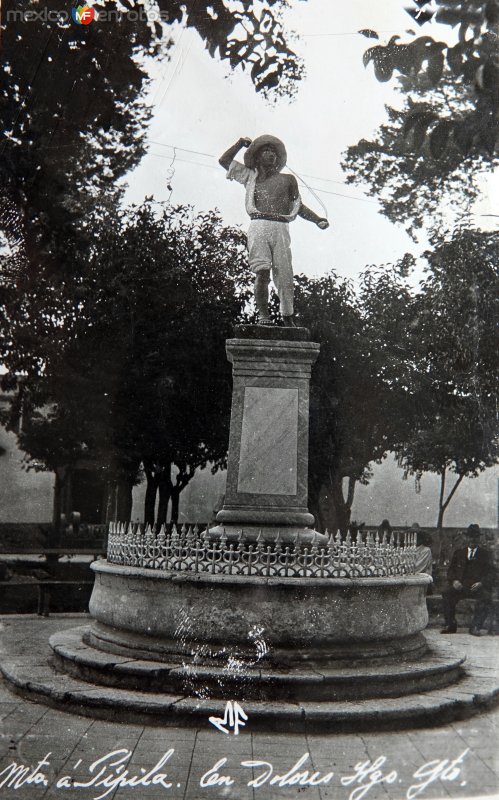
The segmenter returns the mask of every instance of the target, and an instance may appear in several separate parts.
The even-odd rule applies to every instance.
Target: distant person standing
[[[479,636],[484,623],[492,608],[492,592],[495,574],[495,568],[491,552],[480,544],[481,540],[481,532],[478,524],[470,524],[466,532],[468,542],[467,546],[459,548],[454,553],[447,573],[448,587],[443,593],[443,610],[445,626],[440,633],[447,634],[457,633],[457,625],[455,614],[456,605],[461,599],[472,598],[476,600],[474,614],[469,631],[471,635]]]
[[[392,527],[390,524],[388,519],[383,519],[379,527],[378,528],[378,534],[381,539],[385,533],[389,537],[392,532]]]
[[[420,526],[415,523],[411,528],[411,532],[416,534],[416,573],[425,573],[432,576],[433,557],[431,547],[432,540],[431,536],[428,532],[421,529]]]

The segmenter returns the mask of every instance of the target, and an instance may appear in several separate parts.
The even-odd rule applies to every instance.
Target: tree
[[[199,215],[190,223],[188,209],[179,209],[173,219],[166,216],[157,223],[159,231],[155,234],[148,218],[144,220],[145,228],[134,249],[137,255],[137,268],[119,276],[129,303],[133,301],[133,362],[117,407],[121,421],[117,426],[117,441],[124,456],[135,450],[144,467],[148,485],[146,499],[145,522],[153,523],[156,494],[160,493],[156,523],[165,522],[168,502],[172,502],[172,520],[178,516],[178,497],[198,468],[211,464],[213,471],[225,466],[230,408],[230,368],[225,357],[225,339],[231,336],[233,322],[241,315],[249,296],[244,235],[240,231],[222,227],[219,216],[214,212]],[[144,260],[144,242],[149,242],[147,255]],[[176,466],[176,478],[172,481],[172,465]],[[168,219],[166,233],[161,234],[161,229]]]
[[[474,477],[497,462],[499,453],[496,399],[499,392],[496,325],[499,318],[499,285],[496,236],[478,231],[459,229],[451,236],[434,235],[433,249],[425,254],[428,261],[427,275],[419,291],[411,290],[407,278],[415,259],[407,255],[392,267],[371,267],[364,273],[358,293],[334,275],[312,280],[300,276],[296,302],[301,322],[311,329],[312,339],[321,343],[321,353],[312,374],[309,482],[309,499],[320,528],[348,527],[356,483],[369,483],[372,462],[379,463],[390,450],[395,453],[406,475],[415,475],[417,487],[424,472],[433,471],[441,477],[437,526],[441,529],[445,512],[464,477]],[[449,492],[446,488],[450,471],[458,477]]]
[[[462,219],[480,192],[479,173],[497,166],[498,105],[499,95],[497,44],[499,5],[496,0],[458,4],[437,0],[437,14],[429,2],[417,2],[408,12],[422,25],[430,19],[459,29],[457,43],[437,41],[427,34],[402,43],[397,35],[386,45],[378,44],[368,49],[363,58],[366,66],[372,62],[377,80],[388,81],[398,72],[400,87],[407,97],[403,110],[388,108],[389,123],[382,126],[372,141],[363,140],[348,149],[344,164],[351,182],[367,182],[370,194],[378,197],[384,213],[394,222],[406,222],[410,233],[428,223],[432,225],[434,250],[426,254],[429,261],[428,276],[419,295],[412,297],[408,308],[409,326],[399,342],[406,355],[408,386],[412,404],[410,435],[396,451],[407,475],[415,474],[417,486],[424,471],[437,472],[441,480],[437,526],[442,527],[444,513],[464,477],[473,477],[498,460],[495,400],[498,385],[491,386],[491,376],[497,375],[496,346],[490,341],[498,309],[493,299],[497,286],[497,247],[494,236],[462,228],[447,238],[438,233],[450,211]],[[458,476],[454,485],[446,496],[446,480],[449,470]],[[360,33],[377,40],[378,34],[367,30]]]
[[[144,137],[149,111],[139,97],[147,76],[133,53],[166,52],[172,41],[155,39],[157,34],[145,24],[136,25],[124,14],[119,24],[93,22],[90,26],[74,24],[69,9],[64,14],[53,0],[45,4],[43,11],[34,3],[29,5],[13,0],[3,10],[3,60],[2,125],[5,135],[1,147],[0,179],[4,188],[4,203],[12,203],[23,226],[27,258],[33,269],[50,262],[60,278],[69,265],[58,260],[57,239],[64,239],[70,225],[76,230],[88,229],[88,216],[98,196],[112,192],[116,180],[137,164],[144,152]],[[3,231],[8,237],[11,232],[8,226]],[[26,12],[34,17],[26,19]]]
[[[413,355],[415,378],[413,387],[414,423],[409,436],[397,451],[400,463],[408,474],[414,474],[418,482],[425,471],[435,472],[440,478],[440,486],[437,528],[442,529],[444,514],[464,477],[475,477],[485,469],[497,463],[499,448],[496,405],[499,387],[497,364],[497,321],[499,317],[499,279],[497,269],[497,240],[494,234],[460,228],[450,237],[435,236],[433,240],[434,249],[426,253],[429,266],[421,293],[413,299],[414,321],[409,330],[409,347]],[[458,477],[450,492],[446,496],[446,479],[450,471]]]
[[[410,96],[402,110],[387,107],[388,121],[380,127],[371,140],[362,140],[347,149],[342,165],[347,173],[347,182],[366,185],[370,195],[377,198],[383,214],[395,223],[403,223],[413,239],[418,229],[431,225],[435,227],[449,224],[449,217],[462,218],[469,212],[480,193],[483,172],[493,168],[496,159],[476,150],[464,156],[452,147],[443,149],[438,159],[432,158],[429,152],[429,142],[417,141],[421,128],[413,128],[411,136],[407,137],[405,131],[405,120],[407,111],[413,104]],[[440,83],[427,100],[427,106],[436,113],[445,108],[464,109],[468,103],[465,94],[458,94],[451,81]]]
[[[296,304],[301,323],[310,328],[312,339],[321,345],[320,355],[312,373],[311,390],[309,484],[309,503],[320,528],[340,528],[343,532],[348,528],[356,483],[369,483],[372,462],[380,462],[403,438],[402,431],[406,422],[406,397],[400,373],[401,369],[396,351],[397,327],[403,325],[403,310],[407,292],[402,279],[394,272],[368,270],[365,274],[361,293],[356,295],[349,284],[332,273],[323,278],[311,280],[300,275],[297,289]]]
[[[117,501],[119,516],[125,520],[131,512],[131,490],[139,476],[141,463],[148,478],[147,521],[152,523],[157,492],[161,495],[157,521],[164,522],[170,498],[173,516],[178,512],[178,496],[198,467],[210,463],[214,470],[225,465],[230,407],[230,370],[225,357],[225,339],[230,336],[233,321],[241,315],[248,298],[244,235],[239,230],[223,227],[217,213],[210,212],[194,217],[189,209],[166,207],[160,215],[154,212],[154,204],[148,201],[142,207],[100,216],[87,252],[75,251],[75,274],[64,295],[74,297],[61,325],[61,316],[48,317],[48,332],[40,330],[47,306],[46,294],[34,292],[21,296],[13,290],[7,305],[8,318],[15,321],[11,342],[4,341],[3,359],[9,369],[7,380],[13,383],[15,374],[23,374],[21,396],[25,420],[20,437],[21,447],[42,467],[66,476],[81,458],[91,456],[110,485],[119,485]],[[16,409],[4,420],[13,428]],[[172,481],[171,466],[176,465],[176,480]]]
[[[403,44],[396,35],[386,45],[378,44],[365,51],[364,62],[366,66],[372,63],[378,81],[388,81],[396,74],[405,100],[403,109],[388,108],[388,122],[380,127],[372,140],[363,140],[348,149],[344,161],[350,183],[366,183],[370,194],[378,198],[384,214],[393,221],[406,223],[411,234],[430,220],[435,227],[449,212],[462,215],[469,211],[480,190],[480,174],[497,166],[496,144],[498,128],[497,114],[499,95],[496,60],[499,7],[495,0],[489,3],[473,2],[459,5],[438,0],[438,12],[434,15],[426,11],[427,3],[418,3],[414,13],[421,23],[434,16],[438,22],[454,26],[459,24],[459,41],[454,45],[434,40],[430,35],[418,36]],[[379,38],[375,31],[360,31],[371,38]]]
[[[150,21],[143,5],[115,0],[96,3],[97,17],[88,25],[74,24],[69,8],[63,12],[54,0],[48,0],[42,10],[35,1],[27,5],[23,0],[10,0],[4,5],[2,30],[3,78],[1,121],[5,135],[0,148],[0,180],[4,191],[0,216],[5,236],[16,236],[13,221],[5,211],[12,203],[23,226],[28,260],[34,265],[55,259],[55,239],[66,236],[68,225],[81,232],[89,229],[88,215],[99,197],[117,191],[115,182],[139,162],[145,151],[149,110],[143,92],[147,79],[145,56],[166,57],[172,42],[168,28],[177,21],[197,30],[211,55],[227,60],[232,68],[248,68],[256,90],[269,94],[291,93],[302,72],[300,61],[286,43],[280,17],[283,0],[266,0],[262,3],[245,2],[232,11],[222,0],[203,2],[199,0],[160,0],[156,18]],[[65,264],[52,264],[60,276]]]
[[[471,106],[457,111],[451,108],[445,110],[412,108],[407,115],[405,130],[407,134],[416,129],[414,135],[420,143],[428,135],[431,154],[436,158],[440,157],[447,146],[455,149],[465,156],[474,148],[482,150],[490,156],[494,153],[499,132],[498,106],[499,100],[499,66],[497,62],[497,37],[499,30],[499,0],[469,0],[465,3],[456,3],[451,0],[436,0],[437,10],[434,12],[435,0],[419,0],[408,12],[421,26],[430,20],[458,29],[458,42],[437,41],[430,35],[417,36],[406,43],[399,42],[401,36],[393,36],[387,45],[376,45],[368,49],[364,55],[365,67],[372,62],[377,80],[389,81],[395,72],[407,77],[423,76],[424,82],[419,86],[429,92],[451,77],[458,91],[471,90],[473,101]],[[375,31],[360,31],[370,38],[379,38]]]

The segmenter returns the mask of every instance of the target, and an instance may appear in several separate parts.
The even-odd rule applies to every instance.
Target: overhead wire
[[[174,167],[177,155],[175,147],[173,150],[173,156],[166,176],[167,188],[169,191],[168,202],[170,202],[173,191],[172,183],[175,172],[175,165]]]
[[[304,181],[302,176],[294,173],[309,190],[348,199],[377,205],[377,201],[341,193],[317,187],[311,187]],[[211,158],[217,158],[214,155],[174,145],[170,145],[152,140],[146,140],[147,144],[168,147],[174,150],[194,154]],[[175,159],[176,162],[187,163],[200,167],[214,169],[219,171],[219,167],[214,165],[201,163],[190,159],[182,158],[177,155]],[[319,176],[304,174],[304,176],[310,178],[324,182],[340,185],[349,186],[349,184],[345,182]],[[153,152],[147,146],[147,151],[151,156],[164,159],[171,162],[172,156]],[[56,147],[59,149],[65,147],[73,147],[73,145],[61,145]],[[51,147],[40,147],[39,150],[55,149]],[[288,166],[291,172],[293,170]]]
[[[358,29],[357,31],[345,32],[337,32],[321,33],[323,32],[305,34],[303,33],[299,34],[300,38],[327,37],[347,36],[354,35],[362,35]],[[381,30],[376,32],[382,34],[393,33],[399,33],[399,30]]]
[[[165,62],[161,75],[157,81],[153,97],[151,99],[152,105],[155,105],[162,90],[162,84],[166,77],[168,70],[168,68],[171,64],[174,56],[179,48],[185,31],[185,27],[183,27],[178,38],[174,43],[171,53],[168,53],[168,57]]]
[[[217,172],[221,169],[214,165],[208,164],[204,164],[188,159],[182,158],[177,155],[176,162],[186,163],[205,168],[215,169]],[[163,154],[155,153],[148,151],[151,156],[167,160],[171,160],[170,156],[167,156]]]
[[[151,139],[147,139],[147,142],[156,145],[178,150],[189,153],[211,158],[217,158],[215,155],[204,152],[181,147],[178,145],[173,145]],[[298,175],[298,173],[293,173],[302,180],[304,176],[315,180],[347,186],[349,185],[347,182],[329,178],[325,178],[321,176],[312,175],[304,173],[302,175]],[[287,165],[290,171],[294,172],[289,165]]]
[[[318,192],[345,198],[346,199],[355,200],[372,204],[378,205],[376,201],[340,193],[316,187],[311,187],[300,178],[305,185],[312,191]],[[200,163],[189,159],[185,159],[177,156],[176,161],[191,164],[195,166],[214,169],[218,172],[220,168],[214,165]],[[154,157],[170,160],[170,156],[165,155],[149,151],[149,154]],[[183,148],[175,148],[179,150]],[[320,200],[321,207],[323,205]]]
[[[328,211],[325,205],[318,196],[313,188],[309,186],[305,180],[287,164],[286,166],[295,177],[303,183],[303,184],[308,190],[319,204],[323,210],[325,215],[326,219],[328,218]]]
[[[183,67],[192,47],[193,43],[192,37],[191,40],[183,51],[181,48],[177,61],[167,85],[159,102],[157,106],[159,110],[160,109],[167,95],[173,80],[177,77],[178,73]]]
[[[147,141],[153,144],[156,144],[164,147],[175,148],[184,152],[188,152],[190,153],[208,157],[213,158],[217,157],[212,154],[207,153],[186,148],[181,147],[177,145],[173,145],[157,141],[158,140],[148,139]]]

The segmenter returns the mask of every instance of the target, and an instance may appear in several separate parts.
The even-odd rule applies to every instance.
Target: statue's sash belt
[[[253,213],[249,215],[251,220],[265,220],[284,223],[289,223],[289,218],[279,215],[268,214],[258,213]]]

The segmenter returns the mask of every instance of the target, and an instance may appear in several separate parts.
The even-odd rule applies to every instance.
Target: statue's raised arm
[[[248,147],[251,143],[251,139],[244,137],[242,137],[235,143],[223,153],[219,160],[220,165],[225,169],[228,170],[231,164],[235,157],[243,147]]]

